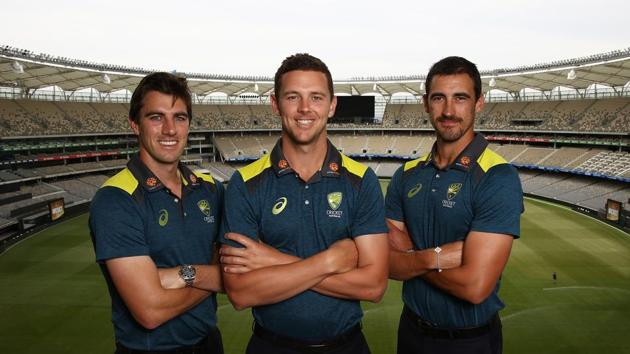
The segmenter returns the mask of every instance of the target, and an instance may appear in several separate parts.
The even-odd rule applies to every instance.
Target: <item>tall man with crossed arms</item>
[[[254,331],[247,349],[250,354],[290,354],[316,351],[322,353],[370,353],[360,326],[362,315],[359,300],[380,301],[386,287],[388,250],[382,193],[376,176],[372,170],[340,153],[327,138],[326,125],[335,110],[336,104],[330,72],[322,61],[307,54],[297,54],[285,59],[275,76],[275,93],[272,97],[272,109],[282,120],[282,135],[271,153],[236,172],[231,179],[226,195],[224,224],[227,242],[235,247],[224,245],[221,251],[226,292],[237,309],[252,307],[255,320]]]
[[[498,295],[499,279],[509,257],[513,239],[520,236],[520,215],[523,211],[522,190],[516,169],[488,147],[488,143],[482,135],[474,132],[475,115],[482,110],[484,103],[479,72],[474,64],[461,57],[448,57],[434,64],[427,75],[424,105],[436,133],[436,141],[430,153],[418,159],[406,163],[396,171],[389,186],[386,198],[386,214],[390,228],[390,278],[404,281],[403,290],[404,307],[398,331],[398,353],[502,353],[501,325],[498,313],[504,306]]]

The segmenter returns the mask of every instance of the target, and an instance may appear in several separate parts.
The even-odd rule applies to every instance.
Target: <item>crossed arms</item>
[[[202,301],[213,292],[222,292],[221,276],[219,266],[215,264],[203,265],[195,265],[196,271],[196,277],[193,287],[185,287],[185,283],[179,276],[179,267],[169,268],[157,268],[150,256],[135,256],[110,259],[105,263],[115,286],[130,312],[139,324],[148,329],[154,329],[169,320],[185,312]]]
[[[226,238],[239,243],[245,247],[241,248],[224,245],[221,249],[221,259],[225,289],[234,307],[239,310],[249,307],[276,303],[285,300],[309,289],[325,295],[346,299],[352,299],[379,302],[385,291],[387,283],[387,265],[388,250],[386,234],[373,234],[337,241],[327,249],[305,259],[283,253],[263,243],[236,233],[227,233]]]
[[[412,251],[413,245],[403,222],[387,219],[389,229],[388,238],[390,246],[389,268],[390,278],[398,280],[406,280],[420,276],[433,285],[459,298],[475,304],[483,302],[492,292],[507,262],[511,249],[513,239],[510,235],[472,231],[468,233],[465,242],[458,241],[439,246],[442,250],[439,255],[439,265],[443,272],[437,272],[437,253],[430,249]]]

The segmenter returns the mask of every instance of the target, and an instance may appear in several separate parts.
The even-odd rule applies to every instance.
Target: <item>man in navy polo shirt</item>
[[[126,168],[108,180],[98,191],[91,204],[90,227],[97,260],[105,277],[112,300],[112,321],[114,325],[117,353],[223,353],[221,337],[216,327],[216,304],[215,293],[222,290],[220,271],[213,258],[213,249],[221,218],[223,187],[210,176],[194,172],[178,161],[187,143],[190,121],[192,117],[191,98],[185,79],[166,73],[154,73],[142,79],[131,98],[129,122],[139,141],[139,154],[131,159]]]
[[[386,195],[386,214],[390,228],[390,278],[404,281],[403,290],[404,309],[401,316],[398,334],[398,353],[502,353],[501,325],[498,313],[504,306],[498,296],[500,276],[507,262],[513,241],[520,234],[520,215],[523,211],[522,190],[517,170],[487,147],[487,141],[473,130],[475,114],[481,111],[484,103],[479,72],[474,64],[461,57],[448,57],[433,65],[427,77],[424,104],[436,132],[436,141],[431,152],[427,155],[405,164],[394,174]]]
[[[307,54],[296,54],[285,59],[275,76],[275,93],[272,97],[272,108],[282,119],[282,136],[270,154],[239,170],[231,178],[226,197],[224,226],[226,243],[240,247],[222,246],[221,254],[226,292],[236,309],[252,307],[255,320],[254,333],[249,342],[247,353],[299,353],[315,351],[325,353],[370,353],[360,327],[362,313],[359,300],[379,302],[386,288],[388,250],[383,200],[378,181],[373,171],[341,154],[327,139],[326,124],[336,105],[330,72],[323,62]]]

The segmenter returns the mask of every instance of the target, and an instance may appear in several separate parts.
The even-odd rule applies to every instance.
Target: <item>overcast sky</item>
[[[285,0],[267,1],[236,0],[232,1],[128,1],[11,0],[3,2],[0,44],[55,55],[104,63],[143,67],[148,69],[203,73],[272,76],[284,57],[297,52],[308,52],[325,60],[336,79],[366,76],[425,74],[432,63],[447,55],[461,55],[477,63],[480,69],[504,68],[577,57],[630,47],[630,2],[626,0],[570,1],[563,0],[493,1],[482,0],[470,1],[453,0],[423,1],[390,0],[378,1]]]

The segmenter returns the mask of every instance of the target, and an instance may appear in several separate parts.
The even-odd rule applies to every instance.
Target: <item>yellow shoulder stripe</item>
[[[138,185],[138,182],[129,169],[127,167],[112,177],[107,180],[100,188],[109,186],[118,188],[123,190],[130,195],[135,191]]]
[[[254,162],[238,170],[242,177],[244,182],[246,182],[262,173],[265,170],[271,166],[271,159],[270,154],[264,154],[261,158]]]
[[[367,170],[368,167],[348,157],[343,154],[341,154],[342,160],[342,166],[346,168],[349,172],[362,178]]]
[[[199,171],[193,171],[194,175],[199,178],[200,178],[205,181],[210,183],[215,184],[215,182],[211,175],[203,173]]]
[[[505,159],[492,150],[487,147],[477,160],[478,165],[479,165],[485,173],[491,168],[497,165],[508,163]]]
[[[421,162],[426,162],[428,159],[430,155],[430,153],[427,154],[419,158],[405,163],[404,166],[404,171],[406,171],[415,167]]]

